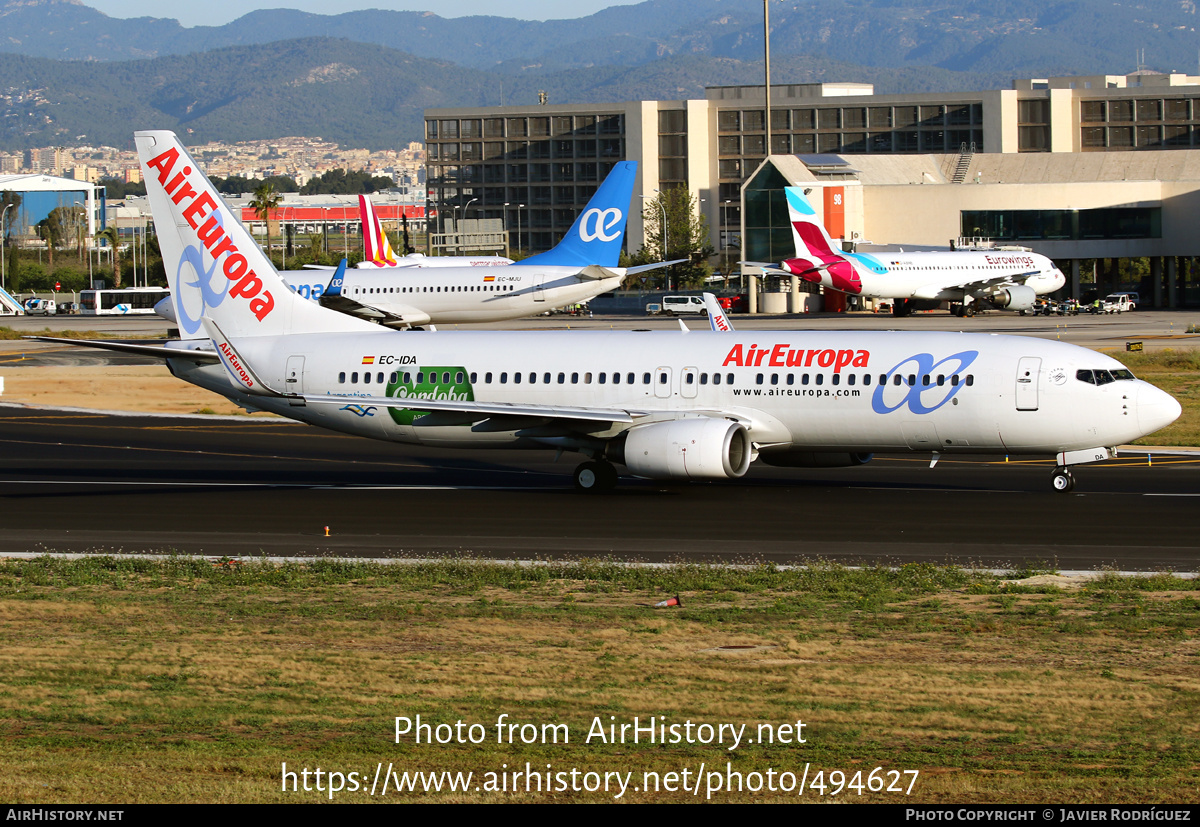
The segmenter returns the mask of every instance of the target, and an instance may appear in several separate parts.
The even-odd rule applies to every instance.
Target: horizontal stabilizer
[[[38,336],[27,336],[23,338],[54,343],[136,354],[160,358],[186,358],[215,363],[220,360],[216,352],[210,349],[199,349],[209,345],[206,339],[201,343],[194,340],[189,341],[190,347],[169,347],[139,344],[107,340],[85,340]]]

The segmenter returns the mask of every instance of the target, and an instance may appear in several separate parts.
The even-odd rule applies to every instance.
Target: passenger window
[[[956,375],[952,375],[951,380],[951,386],[959,386],[959,377],[956,373]]]
[[[871,386],[871,374],[864,374],[862,385],[867,386]]]
[[[358,372],[353,372],[351,376],[351,382],[357,384],[359,380],[359,376]]]
[[[491,372],[486,372],[484,380],[486,384],[491,384],[493,377]]]
[[[647,372],[643,374],[643,384],[650,384],[651,380],[651,373]]]
[[[708,374],[700,374],[700,385],[708,385]]]
[[[618,372],[614,372],[612,376],[612,380],[613,384],[620,384],[621,378],[621,374]],[[689,379],[690,382],[690,376]]]
[[[543,384],[550,384],[552,380],[551,373],[545,372],[543,375]]]
[[[721,375],[718,373],[713,373],[713,385],[721,385]]]
[[[346,381],[346,372],[340,372],[338,382],[343,385]]]
[[[690,373],[686,373],[686,384],[690,385],[694,384],[695,378],[694,374]]]
[[[576,371],[571,374],[571,384],[578,384],[579,380],[579,375]]]
[[[773,385],[778,385],[779,379],[779,375],[774,372],[771,376],[770,383]]]
[[[635,384],[635,373],[629,371],[626,376],[626,384]]]
[[[534,372],[530,372],[529,377],[529,384],[536,384],[537,380],[537,374]]]
[[[584,372],[584,384],[591,384],[592,380],[592,376],[591,372]]]
[[[606,384],[607,376],[606,372],[600,372],[598,375],[598,380],[599,384]]]
[[[424,376],[423,372],[418,372],[416,376],[416,384],[420,385],[424,383]]]
[[[477,381],[477,372],[471,372],[469,376],[469,381],[474,385]]]
[[[922,386],[930,386],[931,377],[928,375],[922,375]]]
[[[513,377],[513,381],[515,385],[521,383],[521,379],[522,375],[520,372],[514,372]]]
[[[392,372],[389,376],[389,381],[388,379],[389,384],[396,384],[398,380],[398,372]]]
[[[727,385],[730,385],[734,384],[734,375],[731,371],[725,375],[725,380]]]
[[[912,387],[916,385],[916,376],[911,374],[908,377],[908,386]]]
[[[840,384],[840,374],[834,373],[831,378],[831,384],[836,385]]]
[[[815,384],[819,386],[823,384],[823,374],[815,374]]]
[[[668,378],[666,373],[659,374],[659,384],[667,384]]]
[[[937,380],[937,386],[945,386],[945,375],[938,375]]]
[[[803,374],[801,378],[801,384],[805,386],[809,385],[810,379],[810,374]]]
[[[557,378],[557,383],[561,385],[561,384],[565,384],[565,373],[559,372]]]
[[[973,375],[967,375],[966,377],[965,384],[968,386],[973,386],[974,380]]]
[[[899,374],[895,374],[893,378],[893,386],[897,386],[901,385],[903,381],[903,377]]]
[[[455,384],[461,384],[464,378],[464,374],[461,371],[456,373],[455,378]]]
[[[446,372],[442,374],[442,384],[450,384],[450,372]]]
[[[851,386],[855,384],[855,374],[847,374],[847,384]]]
[[[764,376],[761,372],[756,375],[756,384],[762,385],[764,381]]]
[[[786,377],[786,384],[790,386],[794,384],[794,374],[790,373]]]
[[[507,372],[502,372],[500,375],[500,384],[507,384],[508,376]]]

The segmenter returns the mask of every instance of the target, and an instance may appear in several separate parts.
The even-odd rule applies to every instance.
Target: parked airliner
[[[373,268],[348,270],[332,279],[318,297],[323,306],[391,327],[402,328],[434,323],[486,322],[513,319],[588,300],[618,287],[625,276],[670,265],[671,261],[629,268],[617,268],[636,174],[636,162],[618,162],[558,245],[549,251],[503,267]]]
[[[840,250],[816,216],[816,212],[799,188],[789,186],[785,191],[797,254],[777,265],[748,262],[775,273],[798,276],[804,280],[846,294],[879,299],[893,299],[893,315],[906,316],[914,310],[934,309],[947,300],[956,316],[971,316],[980,308],[1019,310],[1032,308],[1036,296],[1056,291],[1066,283],[1063,273],[1045,256],[1024,250],[933,252],[846,253]]]
[[[1172,397],[1134,376],[1111,357],[1061,342],[1022,337],[936,332],[692,331],[399,332],[318,306],[287,289],[263,252],[230,213],[173,132],[148,130],[134,135],[184,338],[163,347],[106,342],[88,344],[164,357],[174,375],[248,406],[348,434],[398,442],[463,448],[520,447],[577,452],[589,458],[575,469],[575,487],[589,492],[610,488],[618,481],[617,465],[636,476],[669,480],[741,478],[755,459],[777,466],[851,466],[869,461],[873,452],[918,452],[933,457],[958,453],[1057,456],[1052,487],[1066,492],[1075,485],[1069,466],[1113,458],[1116,447],[1174,422],[1182,410]]]

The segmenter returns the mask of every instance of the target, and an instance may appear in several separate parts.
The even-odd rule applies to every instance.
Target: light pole
[[[463,208],[462,219],[464,221],[466,220],[468,211],[471,204],[479,200],[478,198],[471,198]],[[461,253],[464,246],[463,241],[463,236],[462,225],[460,224],[458,228],[459,253]]]
[[[521,226],[521,219],[522,211],[526,205],[522,203],[518,205],[517,217],[518,221],[517,248],[518,252],[522,249]]]
[[[509,234],[507,228],[508,207],[510,206],[510,202],[504,202],[503,206],[504,208],[504,221],[505,253],[505,258],[511,258],[509,240]]]
[[[7,234],[7,230],[6,215],[8,210],[12,208],[14,204],[8,203],[0,214],[0,289],[6,289],[6,264],[7,252],[6,248]]]
[[[723,201],[722,205],[721,234],[723,258],[724,258],[725,282],[725,287],[728,288],[730,271],[729,258],[729,248],[728,239],[727,220],[728,207],[731,201],[727,199]]]

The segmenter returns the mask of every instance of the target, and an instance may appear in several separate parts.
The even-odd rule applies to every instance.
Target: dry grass
[[[533,575],[504,565],[215,570],[211,566],[99,564],[0,564],[0,615],[7,641],[0,653],[0,798],[21,802],[310,801],[322,793],[281,793],[281,764],[372,775],[379,761],[406,770],[484,772],[517,767],[643,772],[732,765],[736,771],[796,770],[921,770],[912,796],[847,793],[854,801],[1182,803],[1196,799],[1195,770],[1200,761],[1200,675],[1195,668],[1200,607],[1193,582],[1161,577],[1150,585],[1113,578],[1082,588],[1004,585],[997,578],[921,567],[858,574],[827,565],[805,576],[766,569],[732,574],[702,567],[630,574],[616,567],[563,565]],[[667,723],[806,724],[807,744],[720,746],[583,743],[593,718],[622,722],[662,715]],[[566,723],[570,745],[394,744],[394,716],[493,725],[502,712],[518,723]],[[611,800],[605,793],[485,793],[402,795],[424,801]],[[719,801],[796,800],[782,793],[720,793]],[[630,793],[623,800],[695,800],[690,793]],[[655,610],[650,604],[679,591],[685,606]],[[341,793],[342,801],[370,800],[360,791]],[[721,652],[730,644],[761,648]]]

